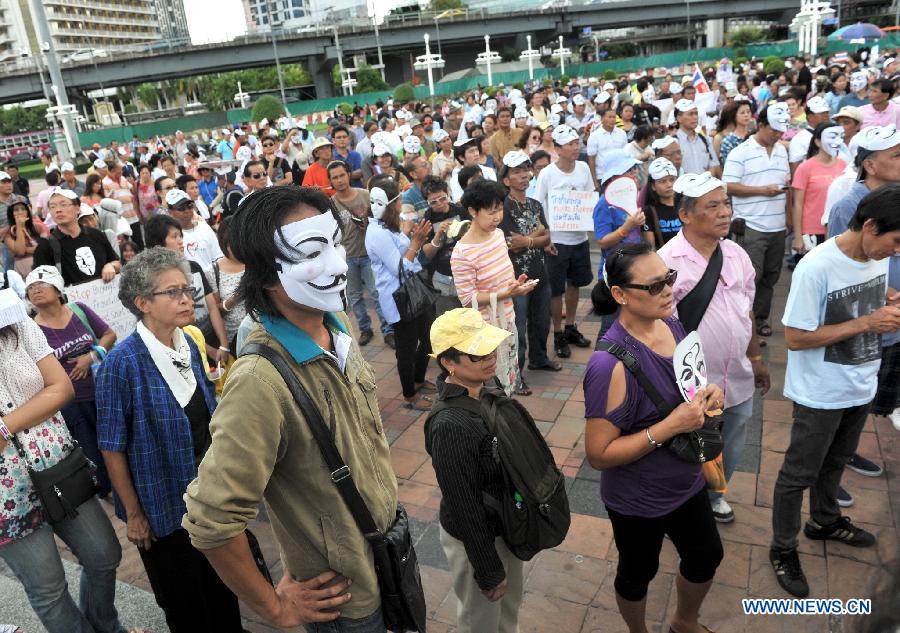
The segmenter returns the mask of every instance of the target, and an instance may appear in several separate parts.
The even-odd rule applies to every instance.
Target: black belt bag
[[[319,447],[326,465],[331,472],[331,478],[363,535],[373,549],[375,569],[379,586],[384,624],[387,629],[396,633],[415,631],[424,633],[426,625],[426,607],[416,554],[412,542],[407,514],[402,506],[398,504],[392,525],[384,532],[378,529],[371,514],[353,481],[349,467],[345,464],[317,407],[284,359],[272,348],[259,344],[246,344],[240,356],[257,355],[268,360],[281,375],[301,410]]]
[[[13,442],[20,456],[27,468],[35,491],[38,496],[44,518],[50,524],[57,524],[68,518],[73,519],[78,516],[77,508],[94,496],[98,489],[94,476],[94,467],[84,454],[82,448],[76,444],[74,450],[62,460],[50,468],[38,471],[32,468],[33,458],[29,458],[14,435]]]

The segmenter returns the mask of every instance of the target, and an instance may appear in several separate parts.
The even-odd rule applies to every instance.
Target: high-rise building
[[[160,36],[162,40],[175,43],[190,42],[190,34],[183,0],[155,0]]]
[[[21,57],[32,49],[29,44],[29,31],[24,22],[19,6],[19,0],[0,0],[0,60],[8,60]]]
[[[364,18],[370,13],[366,0],[243,0],[244,9],[249,31],[263,31],[283,29],[293,29],[317,25],[339,24],[343,21]]]

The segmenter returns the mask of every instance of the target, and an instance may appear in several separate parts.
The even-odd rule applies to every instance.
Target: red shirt
[[[302,186],[307,187],[314,187],[318,188],[329,197],[334,195],[335,190],[331,187],[326,168],[316,161],[310,165],[306,171],[302,182]]]

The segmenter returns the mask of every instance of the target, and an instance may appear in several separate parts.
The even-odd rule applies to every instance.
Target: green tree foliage
[[[214,111],[235,107],[234,96],[238,91],[238,81],[244,92],[263,90],[272,90],[279,87],[278,74],[275,66],[264,68],[259,68],[222,73],[200,77],[198,81],[200,97],[209,110]],[[298,64],[281,64],[282,76],[285,87],[308,85],[312,83],[312,78],[308,71]]]
[[[350,103],[346,102],[342,102],[338,104],[337,109],[339,109],[341,113],[347,116],[351,115],[353,112],[353,107]]]
[[[390,89],[390,85],[382,79],[380,72],[366,63],[357,67],[356,77],[357,83],[355,91],[360,93],[382,91]]]
[[[44,130],[49,128],[50,126],[45,117],[47,109],[44,105],[27,109],[17,106],[7,109],[0,109],[0,134],[6,135],[24,132]]]
[[[135,93],[138,99],[144,106],[147,110],[155,110],[158,106],[158,97],[160,93],[160,90],[158,86],[152,83],[142,83],[135,89]]]
[[[564,86],[567,86],[572,78],[567,74],[564,75],[561,75],[560,80],[560,84]]]
[[[274,121],[285,114],[284,106],[278,98],[270,95],[264,95],[258,99],[252,109],[251,118],[254,121],[259,121],[265,118]]]
[[[727,34],[726,39],[729,46],[734,47],[744,47],[750,44],[758,43],[767,39],[767,30],[756,26],[743,26],[735,29]]]
[[[785,65],[782,59],[776,56],[770,56],[763,59],[764,71],[767,74],[781,74],[785,69]]]
[[[617,75],[616,71],[612,70],[613,69],[609,69],[605,71],[604,70],[603,76],[605,80],[613,80],[617,79],[618,75]]]
[[[413,86],[408,83],[404,83],[395,87],[393,95],[395,104],[401,105],[415,100]]]
[[[462,9],[466,8],[466,4],[461,0],[431,0],[428,6],[428,10],[438,12],[453,9]]]

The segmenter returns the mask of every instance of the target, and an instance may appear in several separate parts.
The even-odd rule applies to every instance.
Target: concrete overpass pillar
[[[323,99],[336,96],[331,75],[331,65],[319,57],[310,57],[306,59],[306,66],[312,76],[316,93],[317,99]]]
[[[724,18],[717,18],[715,19],[708,19],[706,22],[706,46],[710,48],[716,48],[724,46]]]

